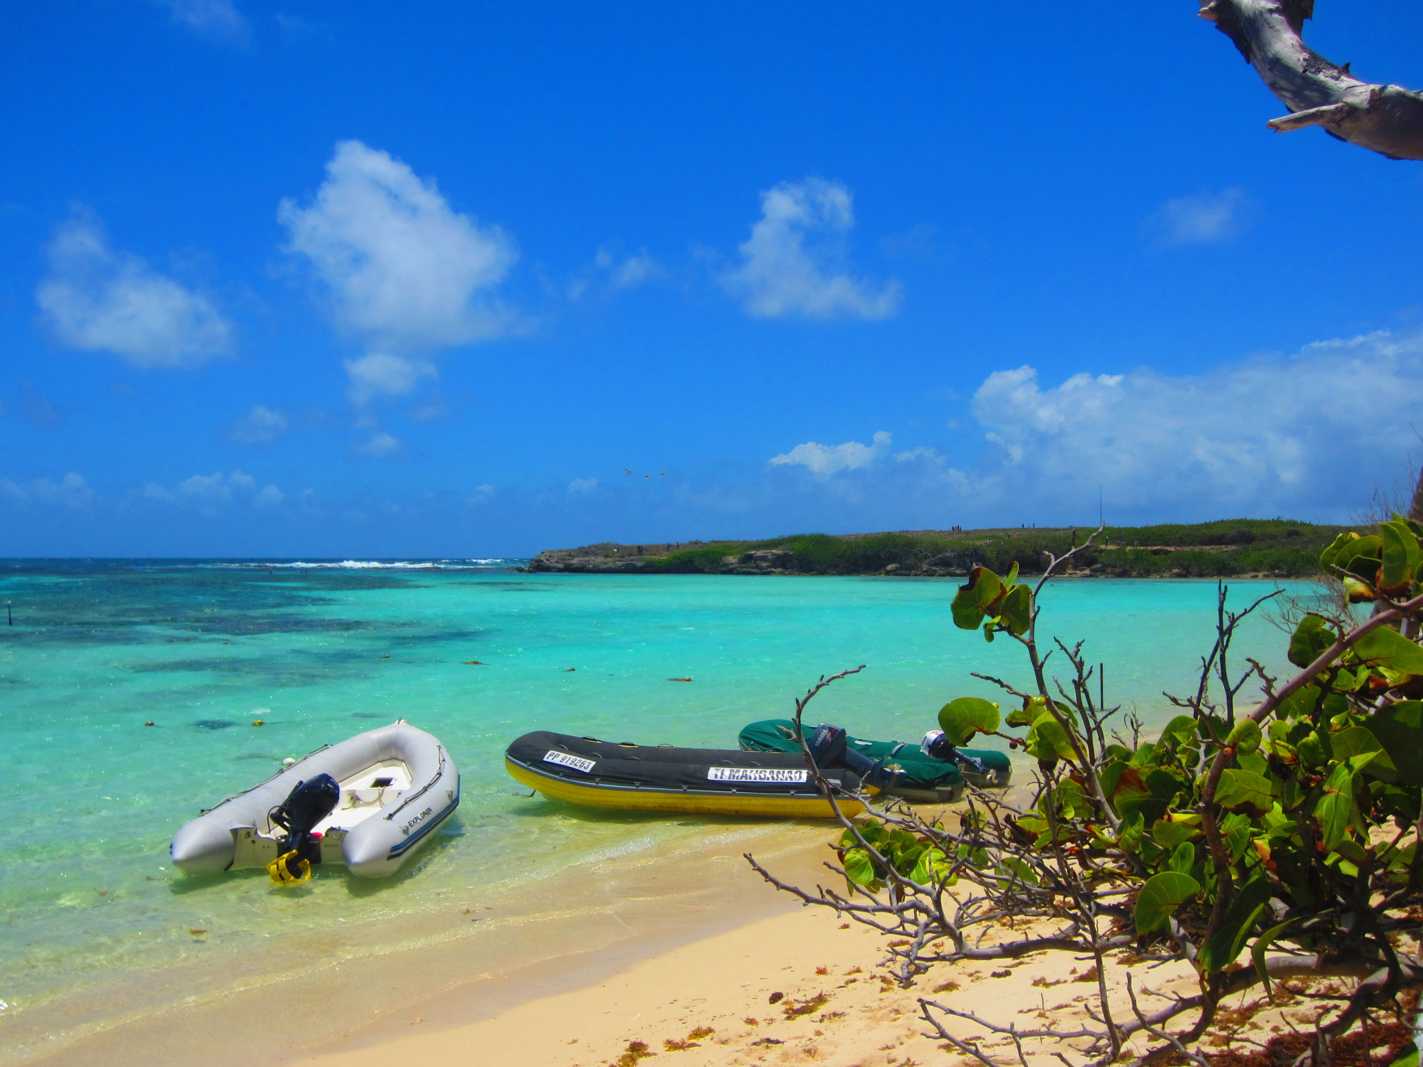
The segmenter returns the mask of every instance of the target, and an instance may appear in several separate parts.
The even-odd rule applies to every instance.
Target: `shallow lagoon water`
[[[524,574],[495,559],[406,565],[321,566],[243,562],[68,561],[0,563],[0,600],[13,603],[14,626],[0,628],[0,739],[11,786],[0,841],[0,1028],[94,986],[178,970],[214,980],[254,946],[296,943],[357,955],[369,940],[346,934],[351,924],[385,923],[384,947],[398,943],[403,922],[485,899],[516,900],[519,886],[575,865],[585,874],[659,848],[693,847],[702,833],[755,835],[748,824],[589,816],[529,796],[503,772],[502,751],[521,732],[541,728],[626,740],[734,747],[738,727],[752,719],[786,714],[817,677],[863,663],[867,670],[822,692],[807,715],[868,736],[919,737],[948,698],[995,691],[969,675],[975,669],[1025,686],[1028,674],[1017,646],[953,629],[947,609],[955,584],[946,580]],[[269,889],[261,873],[194,883],[170,869],[166,849],[174,829],[198,811],[268,775],[281,760],[401,716],[441,737],[462,771],[461,810],[407,873],[387,884],[360,884],[333,870],[296,895]],[[1042,600],[1044,630],[1085,644],[1088,659],[1106,662],[1106,696],[1158,726],[1172,713],[1161,693],[1193,690],[1199,655],[1213,640],[1214,582],[1065,581],[1050,585]],[[1235,650],[1283,673],[1285,636],[1264,617],[1246,626]],[[1278,583],[1233,582],[1232,603],[1240,607]],[[1284,583],[1292,595],[1307,595],[1308,585]]]

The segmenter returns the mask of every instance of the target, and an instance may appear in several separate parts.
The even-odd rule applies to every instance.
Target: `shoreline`
[[[881,966],[887,944],[881,934],[773,888],[744,861],[749,851],[779,879],[803,887],[835,884],[823,865],[838,829],[830,821],[756,826],[751,834],[709,825],[707,846],[694,852],[657,847],[640,856],[579,864],[519,896],[524,907],[500,916],[495,905],[472,902],[459,912],[429,917],[429,937],[414,944],[366,956],[309,960],[309,968],[268,983],[245,983],[179,998],[20,1062],[55,1067],[101,1062],[119,1067],[178,1067],[192,1062],[195,1035],[202,1035],[204,1067],[244,1067],[255,1059],[299,1067],[380,1067],[410,1056],[474,1063],[530,1062],[555,1067],[634,1065],[647,1056],[676,1053],[678,1065],[816,1063],[853,1067],[904,1067],[942,1060],[948,1048],[919,1014],[922,996],[1005,1023],[1063,1025],[1090,1003],[1096,987],[1088,958],[1054,953],[1031,959],[938,965],[904,989]],[[1194,974],[1186,965],[1150,975],[1153,989],[1186,989]],[[1277,1012],[1245,1026],[1241,1033],[1267,1039]],[[1049,1049],[1028,1048],[1029,1063],[1054,1062]],[[263,945],[258,953],[281,954],[281,946]]]
[[[562,874],[513,891],[493,903],[477,900],[417,919],[418,928],[400,942],[354,953],[326,933],[286,946],[264,942],[252,946],[239,966],[221,972],[222,980],[184,990],[178,982],[155,1002],[132,1004],[145,975],[125,975],[120,986],[102,984],[28,1013],[0,1017],[0,1034],[10,1047],[0,1063],[52,1067],[96,1063],[178,1067],[192,1062],[192,1034],[205,1034],[204,1067],[238,1067],[252,1062],[299,1063],[333,1048],[385,1042],[415,1017],[462,1026],[517,1007],[527,1001],[588,986],[686,944],[719,935],[795,908],[796,903],[766,886],[741,856],[748,851],[797,877],[813,876],[835,831],[828,821],[788,824],[724,824],[707,827],[709,843],[699,849],[658,846],[636,855],[575,864]],[[77,1018],[86,1021],[56,1034],[50,1026]]]

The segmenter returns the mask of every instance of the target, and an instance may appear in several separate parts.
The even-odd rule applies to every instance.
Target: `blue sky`
[[[1276,136],[1264,124],[1283,109],[1191,2],[1139,4],[1113,20],[1066,5],[748,5],[268,5],[249,0],[115,2],[17,6],[0,49],[0,157],[0,555],[465,556],[520,553],[591,541],[1092,521],[1101,491],[1109,521],[1136,523],[1248,515],[1353,521],[1376,492],[1399,493],[1423,455],[1423,302],[1418,294],[1423,167],[1385,160],[1311,130]],[[1423,85],[1423,9],[1400,1],[1321,6],[1307,40],[1367,80]]]

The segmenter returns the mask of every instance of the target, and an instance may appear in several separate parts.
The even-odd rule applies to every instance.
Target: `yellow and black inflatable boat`
[[[833,817],[832,807],[817,787],[803,754],[648,746],[540,731],[526,734],[511,743],[506,753],[506,769],[513,778],[549,798],[580,805],[619,810],[787,818]],[[859,776],[841,767],[822,771],[834,790],[840,812],[850,817],[864,812],[864,803],[855,795],[861,787]]]

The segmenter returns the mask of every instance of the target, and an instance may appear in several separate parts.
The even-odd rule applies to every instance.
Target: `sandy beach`
[[[768,824],[725,823],[708,827],[696,852],[681,846],[570,866],[565,875],[527,886],[515,897],[468,900],[411,920],[398,945],[372,952],[326,935],[291,946],[257,944],[234,972],[217,978],[194,974],[192,989],[140,999],[134,989],[105,988],[67,1005],[64,1036],[51,1039],[42,1017],[16,1016],[5,1020],[7,1033],[34,1052],[18,1061],[49,1064],[178,1065],[192,1063],[194,1035],[204,1035],[206,1067],[269,1062],[300,1062],[335,1052],[359,1053],[405,1037],[415,1029],[430,1035],[483,1025],[503,1027],[514,1014],[549,997],[569,996],[576,1002],[617,976],[700,945],[704,951],[724,936],[793,917],[801,910],[795,902],[767,886],[741,856],[747,848],[787,876],[813,880],[834,832],[829,823]],[[104,1022],[72,1028],[89,1015]],[[639,994],[627,1004],[655,1001]],[[781,949],[778,965],[791,960]]]
[[[574,870],[565,882],[541,887],[510,918],[478,903],[431,920],[430,935],[414,948],[356,959],[312,959],[307,970],[185,999],[93,1032],[36,1061],[47,1064],[178,1065],[194,1063],[194,1042],[201,1039],[205,1067],[269,1062],[312,1067],[378,1067],[394,1062],[513,1063],[628,1067],[651,1057],[679,1064],[821,1064],[870,1067],[972,1062],[932,1033],[920,1014],[919,997],[933,997],[1004,1024],[1072,1026],[1096,991],[1088,960],[1060,954],[1022,961],[938,966],[906,988],[897,984],[882,965],[886,941],[875,932],[771,888],[746,862],[734,835],[722,835],[698,858],[647,856],[626,873]],[[801,824],[768,829],[751,847],[778,876],[805,886],[833,881],[823,864],[833,832],[829,825]],[[1187,967],[1137,975],[1154,989],[1189,987]],[[1074,1063],[1087,1057],[1069,1049],[1028,1045],[1029,1061],[1057,1062],[1050,1053],[1065,1051]],[[973,1037],[971,1024],[954,1031]]]
[[[824,908],[802,906],[785,894],[775,894],[775,914],[645,956],[633,950],[616,970],[567,968],[563,959],[512,977],[503,992],[508,1004],[491,1014],[474,989],[453,992],[438,1003],[351,1028],[327,1050],[292,1061],[306,1067],[382,1067],[393,1062],[530,1063],[562,1067],[629,1067],[649,1058],[682,1065],[821,1064],[837,1067],[909,1067],[931,1063],[977,1063],[944,1041],[921,1016],[920,997],[936,999],[1000,1024],[1068,1030],[1092,1022],[1087,1013],[1096,1004],[1096,980],[1091,958],[1045,953],[1030,960],[938,966],[905,988],[882,966],[885,938]],[[1226,1006],[1238,1020],[1206,1049],[1250,1053],[1275,1034],[1312,1031],[1318,1006],[1290,1008],[1291,997],[1267,1008],[1257,992],[1229,999]],[[1144,1008],[1162,1003],[1143,990],[1190,993],[1195,979],[1188,965],[1135,970],[1136,990]],[[1063,1042],[1024,1041],[1029,1063],[1087,1062],[1092,1056]],[[984,1052],[1003,1062],[1017,1062],[1009,1037],[983,1040]],[[1108,977],[1117,1018],[1130,1017],[1119,968]],[[961,1037],[989,1037],[968,1022],[954,1022],[952,1032]],[[803,852],[792,865],[808,873]]]

